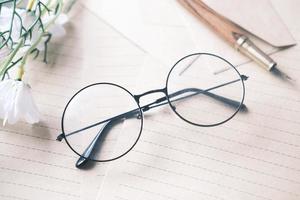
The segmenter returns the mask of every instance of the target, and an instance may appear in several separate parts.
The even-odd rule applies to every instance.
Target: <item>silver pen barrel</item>
[[[253,60],[261,66],[269,71],[273,69],[277,64],[270,56],[265,53],[254,44],[247,36],[238,34],[236,34],[233,36],[237,39],[236,40],[235,48],[239,51]]]

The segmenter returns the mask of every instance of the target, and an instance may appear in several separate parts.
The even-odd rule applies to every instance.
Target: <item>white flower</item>
[[[47,31],[52,34],[52,40],[55,40],[63,37],[66,33],[64,26],[69,20],[67,15],[62,13],[57,18],[52,24],[50,24],[46,31]],[[0,18],[0,32],[3,32],[9,30],[10,26],[10,22],[12,17],[12,8],[6,7],[4,6],[1,11]],[[27,12],[26,10],[17,8],[16,11],[20,16],[22,20],[24,28],[27,29],[33,24],[36,19],[36,16],[31,12]],[[19,39],[21,30],[21,26],[20,19],[14,16],[13,27],[11,34],[13,41],[17,41]],[[32,33],[32,37],[29,43],[29,45],[30,45],[34,44],[42,33],[42,32],[39,27],[39,25],[36,25],[33,29]],[[53,19],[54,19],[55,15],[46,13],[42,18],[43,24],[45,25]],[[38,49],[42,51],[44,50],[44,43],[46,39],[45,37],[37,46],[37,50]],[[8,34],[5,35],[8,36]]]
[[[57,41],[66,35],[66,31],[64,27],[64,26],[69,20],[67,15],[65,14],[60,14],[57,18],[54,23],[50,24],[46,31],[51,34],[51,41]],[[45,46],[44,42],[45,42],[47,38],[45,36],[39,44],[38,44],[36,48],[41,51],[45,50]],[[52,20],[55,16],[51,15],[50,16],[46,14],[43,18],[43,23],[46,24]],[[33,40],[35,39],[33,36]]]
[[[9,124],[13,124],[20,120],[24,120],[31,124],[39,122],[40,115],[32,97],[31,91],[30,90],[30,86],[22,81],[13,80],[11,79],[0,82],[0,116],[3,120],[3,126],[7,121]]]
[[[49,26],[48,31],[49,32],[52,34],[53,38],[54,39],[63,37],[66,33],[64,26],[69,20],[68,16],[65,14],[61,13],[57,18],[54,23]],[[51,20],[50,17],[47,19],[44,20],[46,21]]]

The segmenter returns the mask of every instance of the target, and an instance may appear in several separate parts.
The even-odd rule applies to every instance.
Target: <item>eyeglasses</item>
[[[125,88],[117,84],[104,82],[89,85],[76,92],[66,105],[62,115],[61,124],[62,133],[56,138],[61,142],[63,138],[68,146],[80,157],[76,164],[77,167],[81,167],[90,160],[92,161],[105,162],[115,160],[127,154],[137,143],[141,135],[143,127],[144,113],[154,109],[155,108],[161,112],[166,108],[163,106],[168,104],[173,112],[182,120],[192,125],[203,127],[210,127],[220,125],[228,121],[234,117],[240,109],[242,110],[246,107],[243,103],[245,95],[245,89],[244,82],[248,77],[240,74],[232,64],[220,56],[208,53],[194,53],[186,56],[177,61],[168,73],[166,83],[164,88],[160,89],[151,90],[138,95],[134,95]],[[154,93],[160,93],[164,95],[143,105],[140,105],[141,98]],[[225,72],[220,74],[213,74],[215,68],[231,68]],[[120,141],[120,137],[124,139]]]

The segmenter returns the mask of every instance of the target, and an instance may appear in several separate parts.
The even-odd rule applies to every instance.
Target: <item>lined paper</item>
[[[124,158],[114,163],[105,180],[99,199],[197,199],[201,198],[210,199],[298,199],[300,183],[300,157],[299,144],[300,140],[298,131],[300,127],[298,115],[300,107],[299,100],[300,95],[298,90],[277,80],[261,71],[253,72],[256,67],[251,64],[242,67],[243,71],[252,78],[246,82],[247,91],[246,104],[249,110],[248,114],[240,114],[229,122],[221,126],[213,128],[198,128],[185,123],[173,114],[169,108],[162,108],[145,115],[144,127],[141,139],[134,150]]]
[[[297,81],[293,82],[286,81],[260,68],[255,63],[250,63],[239,66],[239,71],[250,78],[245,82],[246,88],[246,96],[245,103],[248,109],[248,113],[240,113],[230,121],[223,125],[212,128],[195,127],[180,120],[167,106],[157,109],[145,114],[145,120],[142,136],[136,147],[125,157],[115,162],[111,165],[97,199],[147,199],[220,199],[224,200],[235,199],[251,200],[268,199],[277,200],[286,199],[295,200],[300,198],[300,152],[299,148],[300,140],[300,121],[299,114],[300,110],[299,69],[300,47],[296,46],[290,49],[271,55],[279,63],[278,67]],[[148,63],[144,68],[144,74],[140,79],[137,91],[145,91],[164,86],[168,69],[150,57]],[[288,26],[298,43],[300,39],[300,24],[294,22],[295,12],[290,12],[288,5],[282,12],[283,17],[289,20]]]
[[[49,63],[45,64],[38,60],[33,61],[26,65],[26,80],[31,85],[33,95],[42,116],[41,123],[32,125],[22,122],[0,128],[0,199],[6,200],[17,199],[27,200],[44,199],[66,200],[81,199],[87,200],[95,199],[106,168],[105,164],[95,163],[94,167],[88,170],[78,170],[75,166],[78,157],[69,149],[67,145],[56,141],[56,136],[61,132],[60,123],[62,112],[67,101],[76,91],[90,83],[99,82],[115,82],[129,88],[136,84],[134,80],[138,73],[143,59],[144,53],[90,12],[78,2],[71,14],[71,20],[66,27],[67,34],[62,40],[53,40],[50,45],[48,58]]]

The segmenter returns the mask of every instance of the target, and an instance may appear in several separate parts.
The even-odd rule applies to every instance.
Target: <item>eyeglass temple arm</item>
[[[228,105],[233,105],[240,104],[239,102],[217,95],[210,92],[209,91],[240,81],[241,81],[241,79],[237,79],[232,81],[209,88],[204,90],[195,88],[188,88],[181,90],[180,90],[169,95],[169,99],[177,96],[186,92],[194,91],[198,91],[193,94],[187,95],[171,101],[172,102],[176,101],[200,94],[204,94],[208,95],[213,98],[224,101],[225,102],[230,104]],[[56,140],[60,141],[65,137],[75,134],[88,129],[106,122],[114,120],[118,120],[122,118],[129,118],[136,115],[137,114],[139,114],[139,109],[135,109],[130,111],[129,111],[103,121],[99,122],[93,124],[75,131],[71,132],[67,134],[66,135],[62,133],[58,136]],[[167,104],[169,102],[164,102],[164,101],[168,100],[166,96],[156,100],[153,102],[141,107],[141,109],[145,112],[153,108]],[[247,80],[248,78],[247,76],[243,75],[241,75],[242,80]],[[243,108],[246,105],[242,105]]]
[[[175,92],[170,95],[169,96],[170,102],[173,102],[188,98],[189,97],[195,96],[201,93],[208,96],[212,98],[220,101],[230,106],[234,107],[238,107],[240,104],[240,102],[238,101],[233,100],[216,94],[206,91],[196,88],[187,88],[179,91]],[[143,110],[144,112],[153,108],[158,107],[162,105],[168,104],[168,102],[160,103],[167,100],[166,96],[161,98],[154,102],[149,105],[143,106],[145,107]],[[188,92],[195,92],[193,93],[188,95],[172,100],[171,99],[182,94],[186,93]],[[243,103],[241,106],[241,110],[245,111],[246,107]]]
[[[214,87],[207,89],[203,90],[198,88],[186,88],[173,93],[168,95],[171,103],[172,102],[177,101],[183,99],[194,96],[199,94],[203,94],[211,97],[217,100],[219,100],[229,105],[234,107],[238,107],[240,104],[240,102],[221,96],[210,92],[208,91],[215,89],[231,84],[235,82],[240,81],[240,79],[236,79],[238,80],[231,81]],[[161,105],[167,104],[168,102],[160,104],[159,103],[160,103],[167,100],[167,97],[165,96],[163,97],[156,100],[156,101],[145,106],[143,107],[148,107],[149,109],[160,106]],[[186,93],[189,92],[193,92],[195,93],[185,96],[172,100],[171,99],[182,94]],[[242,80],[244,81],[248,79],[248,77],[244,75],[241,75]],[[247,107],[243,104],[242,103],[241,108],[242,110],[246,108]],[[154,104],[159,104],[159,105],[150,106]]]
[[[126,112],[116,116],[110,118],[96,123],[90,125],[77,130],[71,132],[67,134],[62,133],[57,136],[56,140],[58,141],[62,141],[64,138],[69,136],[83,131],[94,127],[107,122],[112,121],[119,120],[123,118],[127,118],[132,115],[134,116],[135,115],[140,113],[139,109],[133,109],[133,110]]]
[[[109,122],[105,122],[92,141],[85,150],[77,161],[75,166],[78,168],[79,168],[83,166],[88,162],[88,158],[90,158],[94,150],[95,145],[96,145],[103,134],[102,134],[106,128],[112,121],[107,121]]]
[[[101,145],[101,142],[103,138],[105,138],[106,135],[112,127],[121,122],[122,119],[118,119],[120,120],[112,120],[105,122],[98,132],[97,134],[92,141],[84,151],[81,155],[79,159],[77,161],[75,165],[78,168],[82,168],[92,157],[95,152],[95,147],[99,148],[99,145]],[[101,146],[100,147],[101,149]]]

